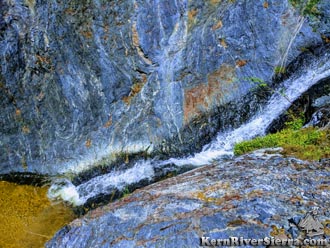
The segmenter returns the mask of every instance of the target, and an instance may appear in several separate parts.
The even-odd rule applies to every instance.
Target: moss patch
[[[294,156],[301,159],[308,160],[318,160],[322,158],[330,158],[330,129],[321,130],[314,128],[306,128],[298,130],[294,130],[293,128],[288,128],[274,134],[270,134],[263,137],[258,137],[252,140],[248,141],[244,141],[235,145],[234,150],[235,155],[239,155],[243,154],[259,149],[264,148],[279,147],[283,147],[283,154],[286,155]]]
[[[299,9],[302,15],[304,15],[315,16],[319,14],[319,12],[317,8],[317,4],[319,3],[319,0],[290,0],[290,2],[294,7]]]
[[[0,247],[44,247],[44,245],[55,233],[57,231],[66,224],[72,221],[75,217],[71,209],[61,204],[52,205],[46,195],[48,189],[45,187],[36,187],[25,185],[19,185],[3,181],[0,181],[0,217],[1,221],[0,230]]]

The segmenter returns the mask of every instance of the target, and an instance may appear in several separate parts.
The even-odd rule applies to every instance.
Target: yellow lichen
[[[212,203],[219,205],[232,200],[239,199],[242,197],[235,192],[236,191],[230,190],[231,186],[229,182],[219,182],[204,188],[203,190],[195,192],[193,192],[191,196],[194,198],[205,202]],[[218,195],[224,195],[219,197],[214,197],[213,195],[216,191]]]
[[[53,205],[48,199],[46,195],[47,191],[47,187],[36,187],[24,185],[19,185],[12,183],[0,181],[0,218],[1,222],[0,229],[0,247],[11,247],[15,248],[30,247],[44,247],[45,242],[49,240],[55,233],[57,231],[66,224],[72,221],[75,217],[72,210],[62,204]]]

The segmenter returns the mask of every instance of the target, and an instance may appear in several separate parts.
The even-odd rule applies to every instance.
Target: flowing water
[[[172,158],[168,160],[161,161],[157,160],[141,160],[135,163],[134,166],[124,171],[113,171],[110,173],[98,176],[88,181],[77,186],[73,185],[69,180],[63,179],[53,183],[47,195],[52,199],[62,198],[63,200],[68,201],[77,206],[82,205],[89,199],[101,194],[109,194],[115,189],[122,190],[129,185],[136,183],[143,180],[148,180],[152,181],[158,171],[171,165],[178,167],[208,165],[214,160],[226,156],[233,156],[233,148],[235,144],[244,140],[248,140],[258,136],[264,135],[269,125],[284,112],[288,109],[291,104],[295,100],[311,87],[321,80],[330,77],[330,55],[326,53],[319,58],[305,67],[302,71],[295,72],[290,78],[286,80],[276,89],[268,102],[253,118],[236,129],[219,132],[214,140],[209,144],[203,147],[202,151],[190,157],[178,158]]]

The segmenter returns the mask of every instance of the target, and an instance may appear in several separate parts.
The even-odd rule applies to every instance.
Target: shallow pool
[[[12,183],[0,181],[0,248],[15,247],[23,248],[28,247],[44,247],[44,245],[61,227],[70,222],[75,218],[73,211],[62,203],[53,204],[46,196],[48,187],[37,187],[26,185],[19,185]]]

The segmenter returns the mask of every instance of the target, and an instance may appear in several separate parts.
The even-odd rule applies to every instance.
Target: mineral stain
[[[14,248],[35,247],[44,247],[44,244],[62,227],[73,220],[75,216],[72,210],[68,207],[61,203],[55,204],[49,201],[46,194],[47,194],[48,187],[36,187],[28,185],[19,185],[3,181],[0,181],[0,218],[1,222],[0,227],[0,247],[5,248],[10,247]]]

